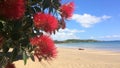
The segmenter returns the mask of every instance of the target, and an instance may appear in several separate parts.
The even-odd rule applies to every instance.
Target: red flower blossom
[[[74,4],[75,3],[71,2],[70,3],[62,5],[60,8],[61,13],[62,11],[61,16],[65,18],[70,18],[71,17],[74,10]]]
[[[40,12],[36,14],[35,14],[33,18],[34,23],[36,28],[44,30],[46,32],[52,33],[50,32],[55,31],[55,28],[56,30],[58,26],[58,22],[57,19],[53,16],[49,14],[45,14]]]
[[[30,42],[33,46],[38,45],[39,45],[40,42],[39,37],[34,37],[30,39]]]
[[[24,15],[25,9],[25,4],[24,0],[2,0],[4,1],[0,1],[0,16],[2,16],[9,19],[19,19]]]
[[[44,28],[44,26],[46,23],[46,14],[41,13],[39,12],[40,13],[36,13],[33,18],[34,23],[37,28]]]
[[[46,58],[46,59],[50,59],[55,57],[57,52],[56,53],[56,48],[53,41],[52,40],[49,36],[43,35],[41,36],[32,38],[30,41],[32,45],[37,46],[36,47],[35,50],[33,51],[35,51],[34,55],[39,59]],[[37,45],[35,45],[35,44],[36,44]]]
[[[5,68],[15,68],[15,65],[10,63],[8,63]]]

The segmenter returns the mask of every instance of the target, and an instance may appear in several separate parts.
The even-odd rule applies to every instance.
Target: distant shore
[[[54,59],[51,61],[46,62],[48,61],[37,62],[39,61],[32,62],[31,60],[26,61],[28,62],[27,65],[24,66],[24,64],[22,60],[17,61],[15,62],[16,68],[120,68],[120,53],[113,52],[107,51],[95,50],[83,49],[85,50],[80,50],[77,48],[64,48],[58,47],[58,56]]]
[[[54,40],[55,43],[73,43],[86,42],[99,42],[101,41],[90,39],[85,40],[75,39],[67,39],[69,40],[57,41],[59,40]]]
[[[97,42],[77,42],[63,43],[56,43],[56,46],[59,47],[72,48],[81,48],[86,49],[99,50],[104,50],[102,51],[106,50],[107,51],[120,52],[120,41],[101,41]]]
[[[108,40],[104,41],[106,40],[101,40],[89,39],[83,39],[85,40],[81,39],[69,39],[65,40],[60,40],[62,41],[58,40],[54,40],[55,43],[78,43],[82,42],[80,43],[87,42],[120,42],[120,40],[112,40],[106,41]]]

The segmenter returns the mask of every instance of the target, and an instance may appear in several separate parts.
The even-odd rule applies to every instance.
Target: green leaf
[[[44,0],[42,4],[43,6],[43,10],[44,10],[50,6],[51,4],[51,0]]]
[[[34,57],[31,53],[30,56],[30,57],[32,61],[35,61]]]
[[[3,52],[6,53],[9,51],[9,47],[5,45],[7,45],[8,44],[4,45],[3,46]]]
[[[20,20],[18,21],[11,22],[13,23],[11,25],[13,30],[17,30],[21,27],[22,23]]]
[[[27,61],[27,55],[25,51],[24,50],[23,55],[24,65],[26,65]]]
[[[11,61],[14,61],[16,58],[18,54],[19,50],[20,49],[14,48],[12,52],[11,58],[10,56]]]
[[[55,9],[59,9],[59,8],[61,5],[60,0],[53,0],[53,4]]]
[[[20,32],[16,32],[18,31],[14,32],[14,30],[11,34],[11,36],[12,40],[16,41],[17,39],[18,41],[21,36]]]
[[[37,7],[34,7],[34,8],[37,12],[41,12],[41,8]]]
[[[0,31],[3,27],[3,25],[1,20],[0,23]]]
[[[49,7],[49,13],[53,13],[53,8],[51,7]]]

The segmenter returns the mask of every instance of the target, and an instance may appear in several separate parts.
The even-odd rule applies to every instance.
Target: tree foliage
[[[11,64],[15,61],[22,59],[24,60],[24,64],[26,64],[28,58],[31,58],[31,60],[35,61],[35,58],[33,57],[37,57],[39,60],[40,61],[43,59],[47,60],[50,59],[54,58],[56,55],[56,48],[53,41],[52,40],[48,35],[55,34],[60,28],[64,29],[65,27],[65,20],[66,20],[72,16],[73,11],[74,7],[74,3],[72,2],[64,4],[61,4],[61,0],[0,0],[0,68],[15,68],[14,64]]]

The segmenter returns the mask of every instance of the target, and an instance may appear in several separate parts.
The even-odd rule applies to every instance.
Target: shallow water
[[[56,44],[57,47],[61,47],[74,48],[81,48],[88,49],[86,48],[90,49],[94,49],[103,50],[107,50],[111,51],[120,52],[120,41],[110,41],[112,42],[108,41],[104,41],[102,42],[86,42],[72,43],[66,43]]]

